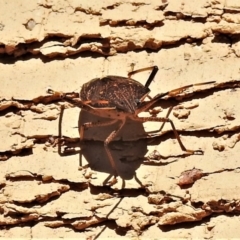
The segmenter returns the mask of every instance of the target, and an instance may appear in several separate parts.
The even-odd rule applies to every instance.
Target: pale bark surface
[[[0,173],[0,238],[86,238],[90,239],[117,238],[240,238],[240,129],[240,109],[238,105],[240,98],[240,4],[238,0],[168,1],[78,1],[70,0],[14,1],[2,0],[0,11]],[[144,127],[138,123],[128,122],[110,147],[120,175],[116,184],[110,187],[104,184],[111,170],[102,142],[117,125],[86,129],[85,138],[89,140],[83,144],[79,143],[78,124],[96,118],[80,112],[79,108],[73,107],[46,93],[47,88],[65,92],[80,91],[82,85],[92,79],[109,75],[127,76],[133,63],[135,69],[157,65],[160,71],[150,86],[151,96],[190,84],[212,81],[217,83],[191,88],[176,99],[162,100],[155,108],[159,117],[164,117],[169,107],[174,106],[170,115],[185,146],[190,149],[203,149],[204,155],[185,156],[167,123],[159,136],[143,134],[158,129],[161,123],[152,122],[144,123]],[[61,157],[58,152],[59,117],[61,105],[65,106],[62,124],[62,132],[65,138],[64,147],[69,146],[76,150],[81,149],[81,154],[76,153]],[[132,77],[144,84],[150,72],[142,72]],[[142,113],[143,117],[151,113]]]

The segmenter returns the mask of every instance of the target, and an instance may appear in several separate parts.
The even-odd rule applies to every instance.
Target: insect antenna
[[[155,76],[158,71],[159,70],[157,66],[154,66],[150,75],[145,85],[146,88],[148,88],[155,77]]]

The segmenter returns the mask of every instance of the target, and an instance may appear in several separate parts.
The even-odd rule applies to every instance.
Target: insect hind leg
[[[194,154],[201,155],[203,154],[203,151],[199,149],[200,150],[191,150],[186,148],[182,142],[178,133],[172,120],[167,117],[163,118],[157,117],[138,117],[138,121],[145,122],[149,121],[154,122],[160,122],[164,123],[169,122],[171,126],[175,136],[182,150],[183,151],[187,153],[185,154],[192,155]],[[164,127],[162,126],[160,129],[161,129]]]

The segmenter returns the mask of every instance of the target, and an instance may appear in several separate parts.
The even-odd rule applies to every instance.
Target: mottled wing
[[[82,89],[80,93],[80,96],[83,101],[91,101],[90,105],[97,108],[105,106],[104,107],[115,108],[122,111],[131,113],[135,112],[135,111],[139,104],[145,96],[149,93],[149,89],[144,87],[142,84],[132,79],[127,78],[118,76],[107,76],[103,78],[98,78],[94,79],[83,85]],[[105,100],[105,105],[103,103]]]

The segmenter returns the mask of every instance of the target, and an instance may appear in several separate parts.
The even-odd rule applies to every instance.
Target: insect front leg
[[[104,121],[100,122],[102,121],[92,122],[88,122],[81,125],[79,129],[80,139],[82,142],[84,139],[84,131],[90,128],[95,127],[106,126],[111,125],[118,121],[118,120],[113,119],[112,121],[112,119],[108,121]]]
[[[117,135],[124,125],[126,120],[124,120],[126,119],[122,120],[121,124],[117,129],[110,133],[110,135],[105,139],[104,143],[104,147],[107,154],[108,158],[113,170],[114,170],[114,179],[112,180],[113,184],[116,183],[116,176],[118,176],[119,175],[117,169],[117,168],[111,153],[109,147],[110,142],[113,141],[113,140]]]

